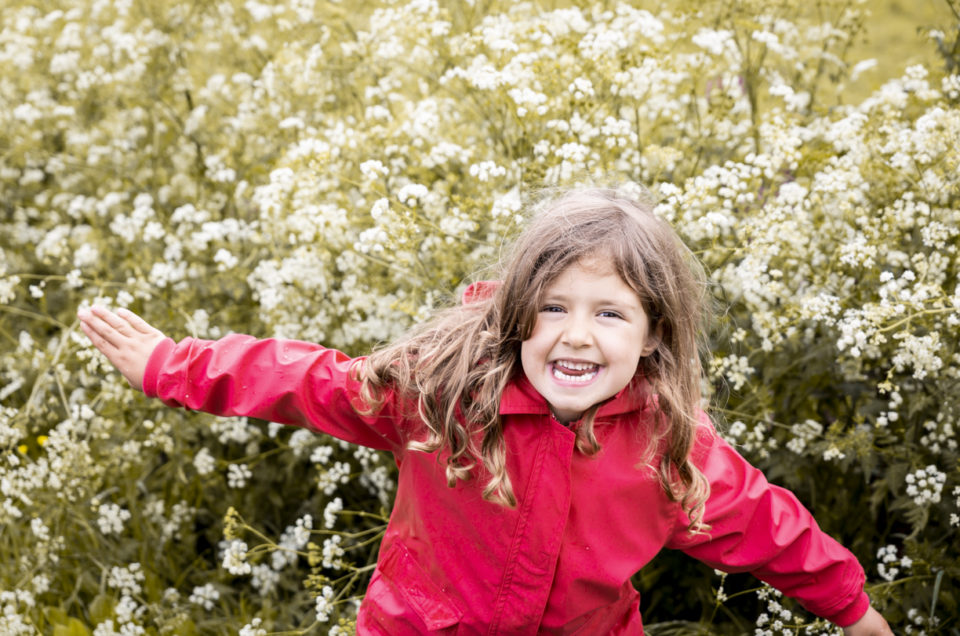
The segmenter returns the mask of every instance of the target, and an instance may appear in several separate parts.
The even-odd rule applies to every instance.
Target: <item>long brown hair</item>
[[[656,469],[663,490],[689,514],[691,529],[700,530],[709,484],[689,458],[699,423],[701,369],[700,352],[703,341],[706,285],[702,267],[668,224],[653,214],[650,203],[638,201],[614,189],[572,190],[541,205],[524,232],[516,240],[502,269],[502,283],[490,297],[443,310],[395,343],[373,353],[357,370],[363,382],[362,393],[371,409],[377,409],[387,386],[414,403],[428,431],[427,439],[409,443],[410,448],[431,453],[445,446],[449,453],[445,458],[448,485],[469,478],[478,461],[489,476],[482,496],[512,507],[516,502],[505,461],[505,445],[499,409],[501,395],[512,378],[521,373],[520,344],[531,335],[545,288],[566,268],[583,260],[605,259],[639,298],[660,340],[655,350],[641,360],[637,370],[653,398],[655,409],[647,456],[638,458],[638,464],[650,461],[654,449],[664,449]],[[593,455],[601,449],[593,432],[597,405],[588,410],[576,430],[578,451]]]

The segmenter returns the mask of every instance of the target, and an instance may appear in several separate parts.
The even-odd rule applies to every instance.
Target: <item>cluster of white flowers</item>
[[[934,465],[928,465],[927,467],[919,469],[905,477],[907,495],[913,498],[914,503],[919,506],[940,503],[941,495],[946,479],[946,473],[942,472]]]
[[[97,523],[102,533],[106,535],[117,534],[121,534],[124,529],[124,522],[131,518],[131,513],[125,509],[116,504],[101,504],[98,508],[98,514]]]
[[[333,598],[334,600],[334,590],[329,586],[323,586],[321,593],[316,599],[316,613],[318,622],[327,622],[334,607]]]
[[[756,422],[752,427],[748,427],[743,421],[735,420],[723,435],[726,440],[743,452],[762,458],[769,457],[770,451],[776,449],[778,445],[777,439],[769,434],[770,426],[764,422]]]
[[[202,607],[208,611],[212,610],[216,602],[221,597],[219,592],[212,584],[208,583],[201,586],[195,586],[191,594],[188,598],[189,602],[193,603]]]
[[[319,473],[318,478],[318,488],[326,495],[333,495],[338,485],[347,483],[351,472],[350,463],[337,461],[330,468]]]
[[[938,454],[942,452],[948,452],[952,453],[956,451],[958,447],[953,422],[947,420],[944,412],[941,411],[937,416],[936,421],[932,420],[928,420],[922,425],[925,432],[920,438],[920,442],[921,446],[929,450],[931,453]]]
[[[262,619],[256,616],[250,623],[243,626],[239,632],[239,636],[267,636],[267,631],[261,627]]]
[[[196,515],[197,509],[183,501],[177,502],[171,508],[168,517],[166,513],[166,502],[161,499],[155,499],[147,503],[144,510],[145,514],[155,525],[159,527],[164,541],[181,538],[181,531],[185,524]]]
[[[713,376],[725,378],[731,385],[733,390],[737,391],[741,389],[748,380],[749,376],[755,373],[755,369],[750,366],[748,359],[744,356],[730,355],[723,357],[711,359],[710,372]]]
[[[909,556],[898,557],[896,545],[886,545],[879,549],[877,555],[877,566],[880,577],[887,581],[894,581],[900,572],[901,567],[908,571],[912,566],[912,560]]]
[[[248,481],[252,476],[252,472],[246,464],[230,464],[228,467],[227,481],[230,488],[240,489],[245,487]]]
[[[332,535],[324,540],[322,548],[322,563],[324,567],[338,570],[344,567],[342,560],[345,551],[341,544],[343,538],[339,535]]]
[[[790,429],[793,436],[785,445],[791,451],[798,454],[802,454],[808,443],[820,437],[823,432],[823,426],[819,422],[809,419],[801,423],[792,425]]]
[[[209,450],[205,447],[203,447],[194,455],[193,463],[199,475],[203,476],[211,473],[215,470],[216,464],[216,460]]]
[[[324,529],[332,529],[336,523],[339,514],[343,509],[343,502],[340,497],[336,497],[329,501],[325,507],[323,512],[324,524]]]
[[[11,636],[25,636],[35,634],[36,628],[26,612],[21,613],[22,609],[35,606],[35,599],[33,594],[27,590],[14,592],[0,589],[0,629],[0,633],[7,634]]]
[[[248,547],[245,542],[238,540],[234,540],[229,542],[224,552],[222,563],[222,567],[227,570],[233,575],[238,576],[249,574],[252,572],[252,565],[246,561]]]
[[[904,629],[905,634],[914,634],[917,636],[926,636],[927,632],[925,628],[935,628],[940,625],[940,620],[938,616],[930,616],[916,608],[910,608],[907,612],[907,618],[909,622]]]
[[[122,595],[133,596],[140,594],[142,588],[140,584],[146,579],[140,563],[132,563],[125,567],[112,567],[107,578],[107,585],[111,588],[120,591]]]

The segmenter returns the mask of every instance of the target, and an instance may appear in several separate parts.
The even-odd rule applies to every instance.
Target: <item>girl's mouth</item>
[[[567,382],[582,383],[588,383],[596,377],[600,369],[600,365],[586,362],[579,362],[558,360],[553,362],[552,367],[552,373],[555,379]]]

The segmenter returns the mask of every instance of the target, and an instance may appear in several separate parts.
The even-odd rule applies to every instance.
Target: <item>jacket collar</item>
[[[549,403],[536,390],[523,373],[519,372],[507,385],[501,398],[500,415],[517,414],[550,415]],[[597,418],[618,415],[643,410],[649,403],[648,388],[647,382],[638,376],[616,395],[605,402],[600,408],[597,414]]]

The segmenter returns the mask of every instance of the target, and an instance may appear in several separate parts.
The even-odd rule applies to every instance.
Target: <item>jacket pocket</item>
[[[411,629],[422,632],[424,627],[432,633],[458,624],[464,614],[439,586],[428,575],[405,546],[397,541],[381,559],[377,567],[381,576],[379,581],[372,580],[365,601],[369,600],[372,612],[380,625],[386,627],[388,623],[394,624],[396,629]]]

